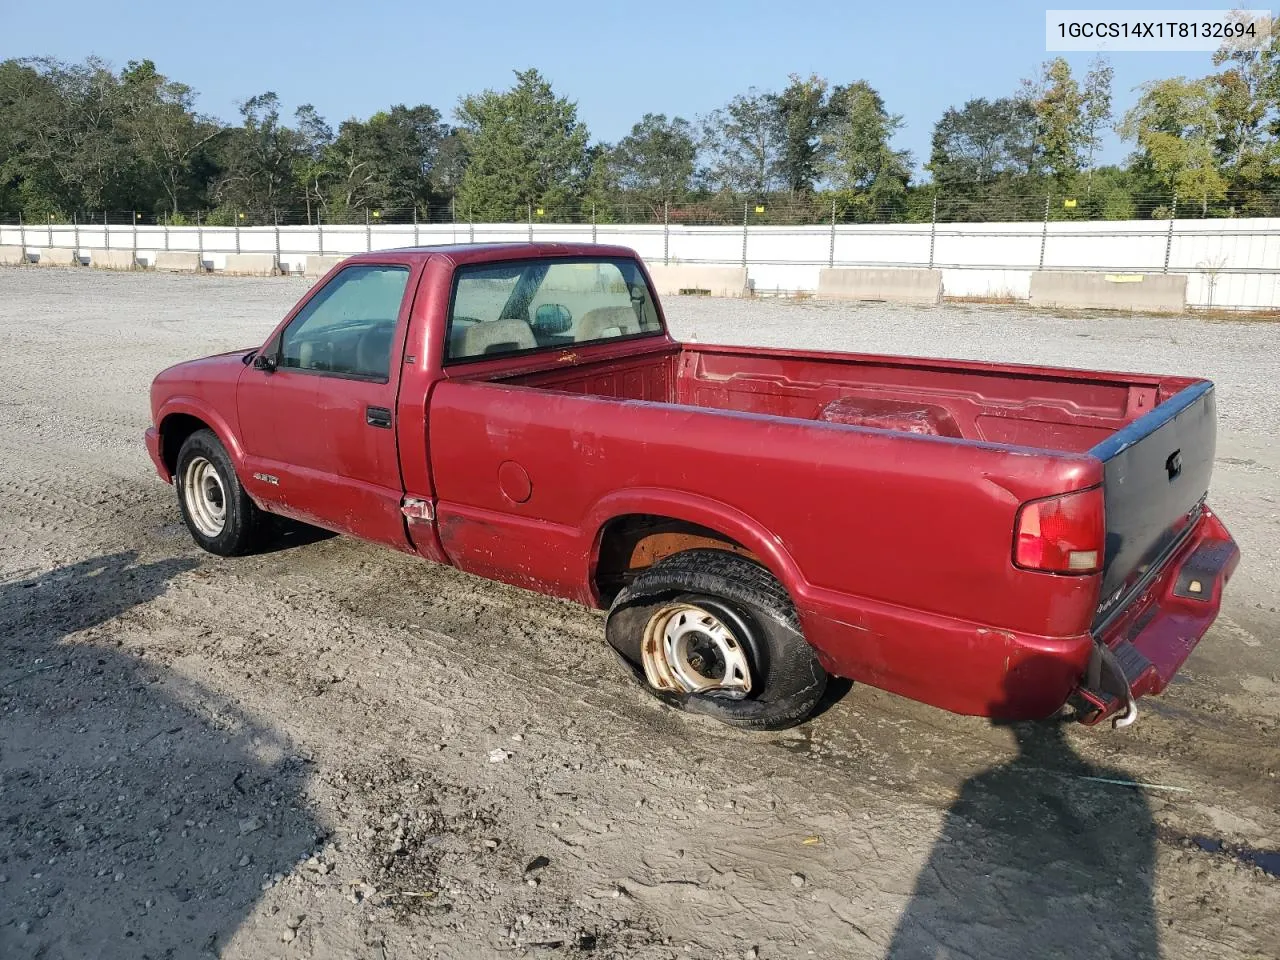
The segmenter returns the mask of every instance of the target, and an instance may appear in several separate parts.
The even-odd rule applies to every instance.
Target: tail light
[[[1105,542],[1104,501],[1102,487],[1090,489],[1025,503],[1019,510],[1015,526],[1014,563],[1024,569],[1066,574],[1093,574],[1102,570]]]

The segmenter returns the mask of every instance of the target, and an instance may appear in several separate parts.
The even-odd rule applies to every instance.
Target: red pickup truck
[[[160,477],[176,486],[181,514],[199,546],[224,557],[252,551],[270,514],[282,515],[536,591],[608,609],[606,638],[640,682],[663,701],[744,727],[779,728],[803,720],[834,673],[956,712],[1013,719],[1045,718],[1070,704],[1082,722],[1132,722],[1138,697],[1163,690],[1211,624],[1239,555],[1232,538],[1205,501],[1214,458],[1215,407],[1212,383],[1191,378],[839,353],[684,344],[672,339],[643,263],[626,248],[583,244],[514,244],[419,248],[362,254],[342,262],[308,292],[260,347],[179,364],[156,376],[146,443]]]

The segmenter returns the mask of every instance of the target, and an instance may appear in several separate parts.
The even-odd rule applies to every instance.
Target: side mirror
[[[272,355],[260,352],[253,357],[252,366],[256,369],[270,373],[275,371],[277,367],[276,359]]]
[[[532,326],[536,334],[553,335],[565,333],[572,325],[572,315],[566,307],[560,304],[544,304],[537,308]]]

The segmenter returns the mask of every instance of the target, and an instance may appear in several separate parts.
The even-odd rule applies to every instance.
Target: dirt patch
[[[1268,438],[1280,401],[1275,328],[1136,319],[1129,325],[966,306],[916,310],[682,298],[670,307],[678,330],[696,325],[700,338],[966,356],[1209,374],[1219,381],[1222,428],[1213,501],[1246,550],[1225,613],[1174,686],[1127,732],[991,728],[856,685],[800,730],[752,736],[663,709],[636,689],[603,646],[600,614],[340,538],[285,536],[273,552],[230,562],[199,554],[178,522],[172,491],[153,478],[141,445],[150,377],[176,360],[260,342],[306,284],[302,281],[0,270],[0,315],[13,357],[0,390],[0,957],[273,957],[865,957],[1050,955],[1259,957],[1280,955],[1280,881],[1244,853],[1275,851],[1280,833],[1280,718],[1268,708],[1280,672],[1275,605],[1278,459]],[[1104,780],[1136,781],[1172,789],[1138,790]]]

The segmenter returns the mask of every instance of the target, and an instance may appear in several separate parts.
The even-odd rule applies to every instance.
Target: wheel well
[[[196,431],[209,428],[208,424],[193,415],[176,413],[165,417],[159,428],[161,455],[171,476],[176,474],[178,454],[187,438]]]
[[[606,605],[641,571],[669,556],[693,549],[714,549],[737,554],[761,563],[757,555],[732,538],[706,526],[665,516],[648,514],[632,514],[617,517],[609,521],[602,530],[594,578],[596,591]]]

